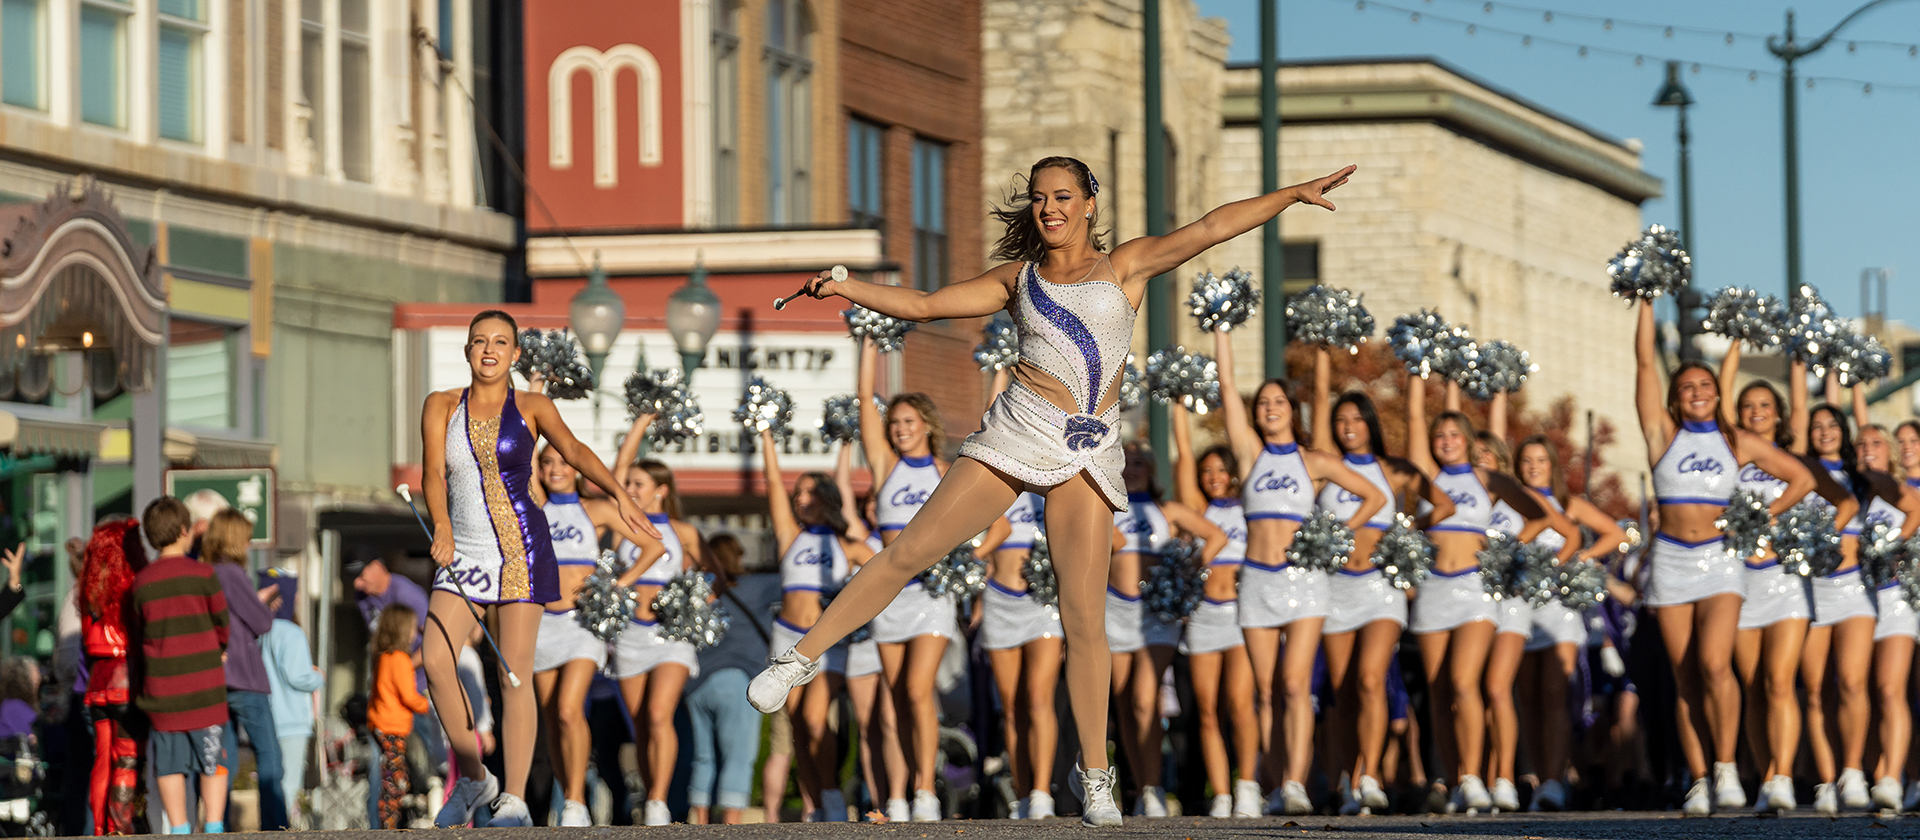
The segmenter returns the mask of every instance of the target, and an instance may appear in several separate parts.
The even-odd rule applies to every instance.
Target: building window
[[[125,58],[127,21],[133,9],[128,4],[106,0],[85,0],[80,10],[78,67],[81,119],[88,123],[115,128],[125,128],[124,90],[126,73]]]
[[[717,224],[737,224],[739,219],[738,101],[739,75],[739,39],[737,23],[739,4],[733,0],[716,0],[711,7],[713,16],[712,49],[713,65],[714,219]]]
[[[1320,282],[1319,243],[1316,239],[1303,241],[1284,242],[1282,246],[1283,276],[1283,288],[1288,297],[1301,292]]]
[[[945,211],[946,145],[916,138],[913,153],[913,171],[914,277],[916,285],[923,290],[937,289],[948,281],[948,247]]]
[[[224,326],[180,319],[170,320],[170,339],[166,351],[166,418],[169,425],[224,429],[234,428],[234,383],[236,351],[235,331]]]
[[[41,66],[45,58],[45,0],[0,0],[0,100],[11,105],[44,111],[45,103]]]
[[[883,229],[884,216],[883,168],[884,127],[855,117],[849,121],[848,138],[848,182],[850,221],[855,226]]]
[[[187,142],[197,142],[201,139],[202,113],[202,40],[207,30],[204,5],[198,0],[160,0],[158,43],[156,53],[158,132],[162,138]]]
[[[366,183],[371,180],[370,87],[368,20],[368,0],[339,0],[340,30],[340,114],[341,170],[345,178]]]
[[[810,77],[812,66],[808,56],[810,25],[803,0],[769,0],[766,55],[767,81],[768,217],[773,224],[810,222]]]
[[[301,35],[300,76],[301,92],[307,107],[307,136],[298,142],[304,142],[307,147],[313,172],[321,171],[326,143],[327,108],[325,74],[325,32],[321,0],[301,0]]]

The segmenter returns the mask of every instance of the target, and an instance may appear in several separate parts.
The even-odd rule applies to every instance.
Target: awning
[[[216,436],[168,427],[163,442],[163,451],[172,465],[213,468],[271,467],[277,466],[277,446],[271,443],[246,439]]]
[[[0,411],[0,447],[8,448],[17,455],[45,454],[73,458],[94,459],[101,454],[104,438],[111,429],[107,424],[75,420],[55,420],[36,418],[22,418],[10,412]]]

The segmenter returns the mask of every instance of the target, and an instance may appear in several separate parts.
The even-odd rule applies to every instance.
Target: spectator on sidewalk
[[[190,514],[179,500],[164,496],[149,504],[140,518],[147,541],[162,555],[135,575],[131,600],[139,628],[137,706],[148,716],[152,729],[150,756],[156,785],[171,833],[191,833],[191,816],[186,799],[187,773],[198,773],[206,833],[223,833],[229,780],[223,767],[225,730],[228,725],[226,677],[222,660],[228,643],[228,609],[221,585],[211,568],[185,557],[193,541]]]
[[[277,592],[277,585],[258,590],[245,567],[254,524],[236,509],[226,508],[215,513],[201,531],[201,559],[213,568],[225,595],[230,615],[229,643],[225,665],[229,713],[233,724],[225,732],[226,768],[231,778],[238,768],[238,731],[244,728],[255,753],[258,783],[260,831],[279,831],[288,828],[287,805],[283,789],[283,764],[270,696],[271,686],[258,639],[272,629],[274,618],[264,602]]]
[[[268,570],[258,577],[264,591],[269,585],[276,588],[267,606],[275,615],[271,630],[261,638],[261,653],[269,684],[275,734],[282,763],[281,784],[289,816],[297,810],[298,794],[303,786],[309,742],[314,731],[315,713],[315,692],[323,686],[323,674],[311,661],[309,639],[299,625],[292,621],[289,607],[297,598],[297,579]]]

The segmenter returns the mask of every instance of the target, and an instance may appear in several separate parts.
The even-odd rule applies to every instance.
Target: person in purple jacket
[[[261,831],[286,830],[288,821],[283,782],[283,762],[270,702],[271,687],[258,640],[273,628],[273,616],[265,604],[278,592],[274,585],[257,591],[245,565],[254,524],[238,511],[230,508],[213,515],[202,538],[201,559],[213,567],[228,603],[230,633],[225,668],[228,686],[229,711],[236,726],[225,729],[227,771],[232,779],[237,753],[236,727],[245,727],[256,757]]]

